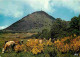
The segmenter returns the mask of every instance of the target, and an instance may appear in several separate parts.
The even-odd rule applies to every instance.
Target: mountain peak
[[[38,11],[31,13],[34,14],[39,14],[43,15],[43,14],[47,16],[52,19],[56,19],[44,11],[40,10],[42,11]]]
[[[55,19],[56,18],[54,18],[46,13],[47,12],[41,11],[35,11],[37,12],[33,12],[33,13],[28,15],[24,17],[20,20],[16,22],[4,30],[10,31],[21,32],[40,32],[44,29],[46,29],[50,30],[52,23]]]
[[[38,11],[32,13],[45,13],[47,12],[40,10],[42,11]]]

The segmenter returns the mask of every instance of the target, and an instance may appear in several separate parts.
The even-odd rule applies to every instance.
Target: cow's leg
[[[13,44],[12,47],[12,51],[14,51],[15,44]]]
[[[3,49],[2,47],[2,53],[6,52],[5,51],[4,47]]]

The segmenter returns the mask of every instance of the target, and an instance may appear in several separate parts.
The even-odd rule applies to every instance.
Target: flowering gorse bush
[[[80,51],[80,36],[76,37],[78,36],[74,35],[75,37],[74,39],[72,36],[68,37],[60,38],[62,39],[56,39],[58,40],[54,42],[54,47],[55,45],[57,49],[61,52],[67,52],[71,51],[78,52]]]
[[[33,54],[37,54],[43,52],[45,46],[48,45],[46,46],[51,45],[52,45],[51,39],[47,40],[43,41],[45,40],[39,39],[28,39],[27,43],[26,44],[27,48],[28,46],[29,52],[30,50]]]

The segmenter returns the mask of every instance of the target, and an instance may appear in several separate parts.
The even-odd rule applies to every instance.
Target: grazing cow
[[[12,50],[15,45],[15,42],[13,41],[8,41],[6,42],[5,40],[5,44],[3,50],[2,48],[2,53],[4,53],[7,49],[8,48],[12,48]]]
[[[2,48],[2,53],[4,53],[7,49],[12,48],[14,51],[15,49],[13,48],[18,46],[19,49],[21,44],[22,45],[23,44],[23,40],[20,41],[22,42],[18,41],[5,41],[5,44],[3,50]]]

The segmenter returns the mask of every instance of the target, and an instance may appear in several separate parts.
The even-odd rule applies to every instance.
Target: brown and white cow
[[[9,42],[5,42],[4,48],[2,49],[2,53],[4,53],[7,49],[8,48],[14,48],[12,47],[16,44],[15,43],[14,41],[7,41]]]
[[[14,51],[15,49],[14,48],[15,46],[23,44],[23,40],[20,41],[22,42],[18,41],[5,41],[5,44],[2,50],[2,53],[4,53],[7,49],[12,48]]]

